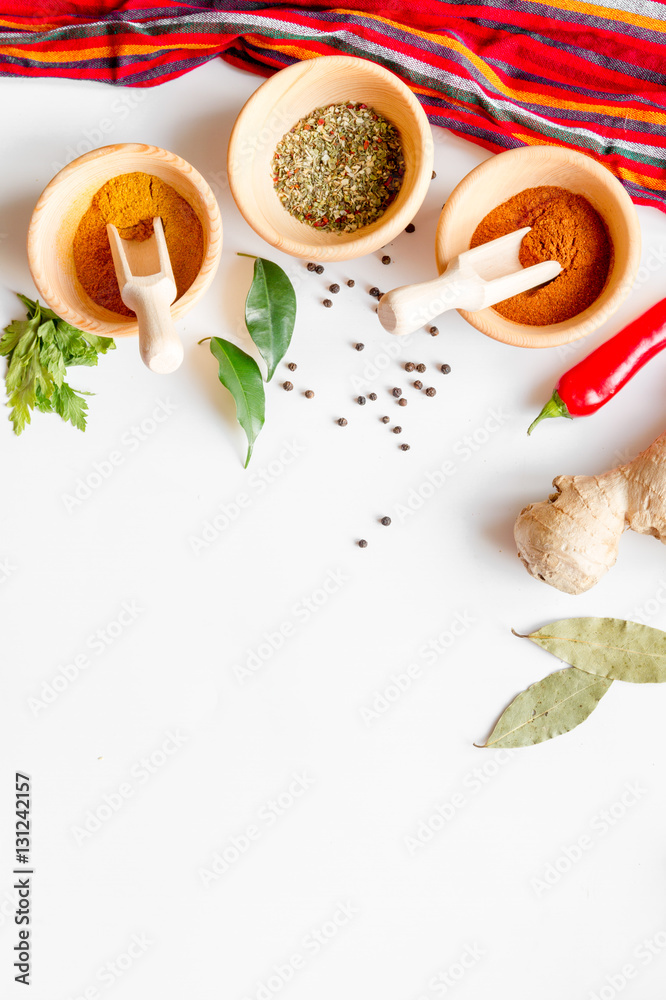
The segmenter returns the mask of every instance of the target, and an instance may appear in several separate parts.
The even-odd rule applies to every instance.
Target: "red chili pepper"
[[[654,356],[666,347],[666,299],[662,299],[652,307],[600,346],[561,377],[551,398],[528,429],[528,435],[542,419],[560,416],[570,418],[592,414],[606,403]]]

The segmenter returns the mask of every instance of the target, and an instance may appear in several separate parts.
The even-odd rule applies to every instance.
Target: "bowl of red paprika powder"
[[[209,287],[218,266],[222,247],[222,225],[218,204],[206,180],[188,163],[175,154],[151,145],[124,143],[97,148],[72,161],[51,180],[38,200],[29,225],[27,249],[31,274],[43,302],[71,325],[97,335],[114,337],[138,334],[137,318],[120,300],[105,222],[114,222],[124,238],[139,239],[149,236],[145,226],[152,226],[152,217],[161,216],[179,295],[171,307],[171,316],[176,321],[188,311]]]
[[[548,259],[558,259],[563,268],[559,276],[547,284],[478,312],[459,311],[472,326],[494,339],[509,345],[534,348],[555,346],[575,341],[602,325],[629,294],[640,260],[641,240],[637,212],[625,188],[603,164],[578,151],[552,146],[526,146],[500,153],[477,166],[455,187],[440,215],[436,238],[436,259],[440,274],[455,255],[524,226],[533,227],[522,242],[520,257],[523,267]]]

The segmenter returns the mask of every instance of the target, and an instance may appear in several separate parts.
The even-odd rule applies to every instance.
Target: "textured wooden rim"
[[[444,271],[449,260],[460,250],[453,247],[454,240],[458,238],[456,217],[461,205],[480,186],[492,187],[494,175],[500,166],[504,171],[527,158],[552,164],[567,163],[577,166],[583,173],[595,178],[608,191],[616,205],[626,231],[626,261],[624,267],[612,276],[611,282],[598,299],[576,317],[561,323],[537,327],[510,322],[490,308],[474,313],[459,309],[460,314],[474,327],[493,339],[514,346],[537,348],[557,346],[577,340],[601,326],[617,309],[630,292],[640,262],[641,246],[640,225],[634,204],[622,184],[603,164],[591,157],[577,151],[554,146],[541,145],[520,147],[500,153],[483,162],[463,178],[450,195],[440,215],[436,233],[436,257],[439,274]]]
[[[413,218],[423,202],[431,179],[434,154],[432,130],[421,104],[412,92],[394,73],[382,66],[362,58],[335,55],[308,59],[284,68],[264,82],[250,97],[237,116],[229,140],[227,166],[230,189],[239,210],[246,221],[267,243],[293,256],[324,261],[338,261],[356,258],[380,248],[396,237]],[[248,124],[256,110],[267,102],[279,114],[280,103],[286,94],[306,90],[314,81],[342,71],[346,80],[355,77],[371,78],[388,86],[409,114],[411,135],[420,152],[420,161],[412,177],[412,189],[402,202],[399,195],[379,220],[355,234],[348,234],[338,242],[322,243],[292,238],[274,226],[258,211],[247,182],[248,159],[239,153],[254,131]],[[346,100],[345,84],[341,81],[338,100]],[[310,227],[303,225],[304,236]]]
[[[137,320],[122,320],[106,309],[107,319],[93,317],[71,303],[53,288],[49,267],[45,265],[45,249],[53,239],[53,230],[43,210],[71,181],[92,163],[113,156],[130,159],[145,158],[144,172],[151,173],[151,163],[163,164],[179,173],[192,196],[196,192],[196,200],[204,226],[206,249],[199,273],[186,293],[173,304],[171,311],[172,319],[177,320],[187,313],[209,287],[217,270],[222,250],[222,222],[218,204],[207,182],[195,168],[176,154],[152,145],[136,143],[121,143],[98,148],[82,155],[67,165],[53,177],[40,196],[33,212],[27,233],[27,253],[30,270],[41,299],[55,312],[68,322],[86,331],[100,335],[116,337],[138,334]],[[113,176],[123,172],[120,168]]]

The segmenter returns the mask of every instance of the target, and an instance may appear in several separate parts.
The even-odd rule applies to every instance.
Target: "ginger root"
[[[514,534],[520,558],[530,574],[566,593],[579,594],[593,587],[616,561],[620,536],[627,528],[666,541],[666,432],[631,462],[598,476],[559,476],[552,481],[557,492],[544,501],[529,505],[522,510],[515,523]]]

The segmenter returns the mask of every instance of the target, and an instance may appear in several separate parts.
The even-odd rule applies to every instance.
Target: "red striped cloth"
[[[151,86],[180,75],[219,55],[238,66],[265,74],[295,61],[338,52],[368,58],[389,67],[415,91],[431,121],[495,151],[524,144],[550,143],[571,146],[600,158],[622,181],[635,201],[666,209],[666,74],[665,70],[666,6],[662,0],[608,0],[603,4],[562,0],[555,6],[543,0],[496,0],[490,3],[421,1],[413,3],[355,1],[353,8],[334,8],[284,0],[230,4],[219,0],[199,3],[101,0],[96,3],[53,0],[32,5],[0,0],[0,75],[65,77],[100,80],[126,86]]]

